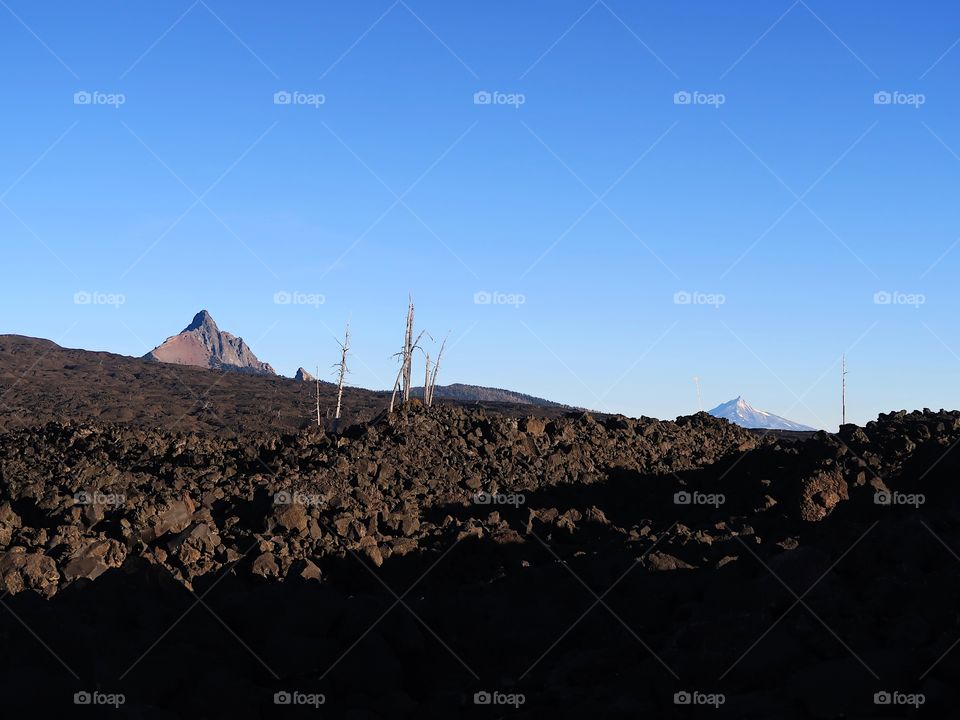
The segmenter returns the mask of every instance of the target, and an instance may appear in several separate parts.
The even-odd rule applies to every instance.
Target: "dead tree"
[[[401,388],[401,397],[403,402],[408,401],[407,388],[407,376],[408,360],[412,354],[412,339],[414,316],[414,306],[411,295],[408,300],[408,309],[405,326],[404,340],[402,350],[396,356],[400,357],[401,363],[394,386],[390,404],[389,411],[393,411],[397,391]]]
[[[341,415],[341,406],[345,375],[349,371],[347,367],[347,357],[349,350],[349,321],[346,326],[344,342],[340,344],[342,353],[340,362],[334,366],[339,368],[338,393],[335,415],[335,419],[339,419]]]
[[[431,376],[429,365],[429,354],[427,357],[427,379],[425,384],[424,395],[425,399],[424,401],[426,406],[432,406],[437,379],[441,361],[447,338],[446,337],[441,345]]]
[[[406,322],[403,349],[394,356],[400,358],[401,364],[392,392],[389,411],[393,411],[398,390],[400,391],[402,402],[409,402],[412,383],[412,366],[413,356],[416,349],[422,349],[419,344],[426,331],[422,331],[414,340],[414,305],[411,297],[409,301]]]
[[[842,419],[841,424],[846,424],[846,378],[847,374],[845,352],[842,357],[842,367],[841,371],[842,381]]]
[[[403,362],[403,400],[406,404],[410,399],[410,391],[412,371],[412,357],[415,344],[413,341],[414,323],[414,305],[411,296],[409,300],[406,329]]]
[[[425,360],[425,380],[423,388],[423,402],[425,406],[429,406],[429,386],[431,374],[431,362],[429,353],[424,350]]]
[[[315,377],[316,385],[316,403],[317,425],[320,428],[322,424],[321,420],[320,405],[320,392],[319,369],[319,364],[317,367],[317,376]]]

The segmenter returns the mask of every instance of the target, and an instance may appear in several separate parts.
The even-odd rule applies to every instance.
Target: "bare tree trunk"
[[[444,351],[447,337],[445,338],[442,344],[435,363],[432,375],[432,378],[428,372],[428,382],[425,388],[425,404],[428,406],[432,406],[437,379],[438,374],[442,357]]]
[[[389,412],[392,413],[394,409],[395,400],[396,398],[397,392],[400,386],[402,371],[403,373],[403,366],[399,371],[394,385],[389,407]]]
[[[317,375],[315,379],[316,383],[316,403],[317,425],[319,427],[323,424],[321,423],[320,402],[320,392],[319,369],[319,364],[317,367]]]
[[[389,412],[393,411],[398,390],[401,395],[401,401],[405,403],[409,402],[412,384],[412,363],[414,351],[419,348],[420,340],[426,332],[422,331],[414,340],[414,304],[411,296],[409,300],[405,329],[404,342],[401,352],[395,354],[400,356],[401,364],[394,387],[389,407]]]
[[[414,320],[414,305],[411,297],[409,301],[404,349],[403,398],[405,403],[409,402],[412,376],[412,367]]]
[[[429,394],[430,372],[431,365],[429,353],[425,353],[425,378],[423,392],[423,400],[424,406],[428,406]]]
[[[349,321],[346,327],[344,341],[341,345],[342,352],[341,361],[339,364],[339,374],[337,402],[335,414],[335,419],[339,419],[341,415],[341,405],[345,376],[348,371],[347,366],[347,356],[349,349]]]
[[[845,352],[842,358],[842,419],[841,424],[846,424],[846,378],[847,372],[846,367]]]

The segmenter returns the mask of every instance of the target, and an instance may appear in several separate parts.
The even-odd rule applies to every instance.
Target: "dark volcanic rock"
[[[947,651],[959,633],[960,571],[951,549],[960,547],[960,500],[953,491],[960,466],[960,413],[895,413],[862,427],[803,438],[760,436],[703,414],[666,421],[575,414],[551,418],[517,418],[450,406],[414,407],[337,431],[251,432],[231,438],[209,433],[152,431],[96,422],[54,422],[6,431],[0,438],[0,590],[11,613],[0,607],[0,680],[11,717],[71,704],[78,687],[124,692],[131,717],[275,717],[277,692],[324,693],[330,717],[488,717],[472,700],[480,692],[521,693],[525,701],[506,714],[519,717],[687,717],[674,693],[723,693],[725,702],[713,717],[884,717],[873,696],[884,689],[924,693],[930,717],[950,717],[960,657]],[[82,679],[77,683],[37,637]]]
[[[294,378],[296,381],[303,382],[316,382],[316,377],[311,374],[301,366],[297,371]]]

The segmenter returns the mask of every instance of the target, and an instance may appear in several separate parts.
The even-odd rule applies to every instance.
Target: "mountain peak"
[[[301,382],[311,382],[316,380],[316,378],[304,368],[300,367],[297,372],[294,379]]]
[[[195,315],[191,323],[185,328],[183,332],[187,332],[205,328],[217,332],[218,328],[215,321],[207,310],[203,309]]]
[[[171,337],[145,356],[146,359],[167,363],[203,367],[212,369],[229,370],[258,375],[276,375],[270,364],[260,362],[243,340],[227,332],[220,331],[216,323],[208,311],[204,309],[195,315],[191,323],[179,334]]]
[[[725,419],[735,424],[748,428],[793,430],[798,431],[812,431],[814,428],[791,421],[784,418],[755,408],[748,403],[743,397],[739,396],[710,410],[708,414]]]

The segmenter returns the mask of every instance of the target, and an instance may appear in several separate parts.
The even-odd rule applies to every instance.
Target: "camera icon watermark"
[[[298,491],[280,491],[274,494],[273,501],[275,505],[300,505],[310,507],[316,507],[322,505],[322,497],[317,494],[311,494]]]
[[[526,699],[524,694],[520,693],[505,693],[498,691],[479,691],[474,694],[474,704],[484,706],[509,706],[517,709],[525,703]]]
[[[688,291],[682,290],[674,293],[673,298],[673,303],[677,305],[697,305],[710,306],[718,308],[726,303],[727,299],[725,295],[720,293],[708,293],[697,291]]]
[[[521,505],[525,504],[525,495],[521,493],[489,493],[482,491],[477,493],[473,497],[473,503],[479,505],[507,505],[517,508]]]
[[[108,293],[96,291],[86,291],[82,290],[75,293],[73,297],[73,303],[76,305],[87,305],[110,306],[118,309],[122,305],[126,304],[126,299],[125,295],[118,293]]]
[[[474,293],[473,298],[474,305],[499,305],[512,306],[517,308],[526,303],[526,295],[518,293],[508,293],[497,291],[491,291],[481,290]]]
[[[307,93],[299,91],[293,91],[281,90],[273,93],[273,105],[280,105],[307,106],[317,109],[326,103],[326,96],[321,93]]]
[[[274,304],[281,305],[295,305],[310,306],[318,308],[326,302],[325,295],[317,293],[309,293],[297,291],[278,291],[274,293],[273,300]]]
[[[674,93],[673,100],[673,105],[709,106],[717,109],[726,103],[726,96],[722,93],[710,93],[698,91],[688,91],[682,90]]]
[[[721,493],[708,494],[699,492],[680,491],[674,494],[673,499],[674,504],[681,505],[711,506],[717,509],[725,503],[726,499],[725,495]]]
[[[73,93],[73,104],[84,106],[108,106],[117,109],[126,103],[126,96],[122,93],[107,93],[99,91],[90,91],[82,90]]]
[[[297,691],[279,691],[274,694],[273,699],[275,705],[296,706],[309,706],[316,709],[326,703],[326,695],[319,693],[305,693]]]
[[[926,303],[926,295],[919,293],[907,293],[894,290],[894,291],[881,290],[874,293],[873,300],[874,304],[879,305],[887,305],[910,306],[918,308]]]
[[[925,695],[921,693],[916,693],[910,694],[897,691],[880,691],[874,694],[874,704],[886,706],[910,706],[916,709],[925,704]]]
[[[474,93],[472,102],[476,105],[495,105],[510,106],[518,109],[526,103],[526,96],[521,93],[506,93],[498,91],[490,91],[482,90]]]
[[[98,691],[80,691],[73,694],[73,702],[75,705],[96,706],[107,706],[116,709],[125,703],[125,695],[121,693],[105,693]]]
[[[76,504],[85,506],[92,505],[99,505],[116,507],[124,505],[126,501],[126,495],[119,493],[104,493],[98,490],[90,492],[86,491],[80,491],[74,494],[74,499]]]
[[[902,493],[895,491],[877,491],[874,495],[874,504],[882,506],[908,506],[916,509],[925,503],[926,499],[924,494],[920,493]]]
[[[674,694],[673,700],[675,705],[696,706],[708,706],[717,709],[726,702],[725,694],[719,693],[707,693],[696,691],[679,691]]]
[[[882,91],[874,92],[873,99],[874,105],[897,106],[910,106],[917,109],[926,103],[926,96],[921,93],[907,93],[896,90],[894,91]]]

